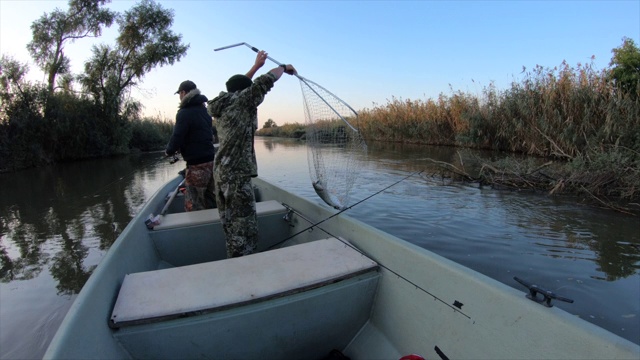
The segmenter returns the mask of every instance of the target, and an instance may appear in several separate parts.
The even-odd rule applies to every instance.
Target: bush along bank
[[[513,153],[514,157],[495,162],[485,161],[481,173],[467,174],[465,170],[450,164],[441,164],[457,179],[503,188],[538,190],[554,194],[566,194],[579,195],[587,201],[626,212],[638,212],[640,197],[640,81],[630,90],[621,91],[610,70],[596,71],[589,65],[570,66],[565,62],[552,70],[538,66],[526,74],[522,81],[512,83],[509,89],[500,92],[493,84],[484,88],[480,95],[458,92],[449,95],[441,94],[437,99],[415,100],[404,100],[393,98],[387,104],[359,111],[357,125],[368,142],[374,141],[453,146],[463,148],[482,149]],[[296,124],[280,128],[272,121],[272,127],[259,130],[258,135],[287,136],[296,128],[295,137],[299,138],[304,126]],[[516,160],[522,154],[545,160],[532,162]]]
[[[511,84],[511,88],[501,92],[491,86],[485,88],[481,97],[459,92],[449,96],[441,95],[437,100],[414,101],[393,99],[388,104],[360,112],[359,121],[368,140],[405,142],[504,151],[548,159],[563,166],[546,167],[536,170],[515,162],[488,163],[484,173],[476,176],[476,180],[486,183],[498,183],[507,173],[516,178],[509,182],[516,187],[544,189],[552,193],[577,193],[609,203],[609,198],[638,202],[640,192],[640,85],[632,92],[620,92],[605,71],[595,73],[590,66],[569,67],[565,62],[559,69],[544,69],[538,66],[523,82]]]

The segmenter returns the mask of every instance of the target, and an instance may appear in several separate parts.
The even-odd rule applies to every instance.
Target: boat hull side
[[[441,358],[434,349],[438,347],[448,358],[473,359],[579,359],[640,359],[640,346],[556,307],[548,308],[526,298],[526,292],[513,288],[429,251],[351,218],[345,213],[327,220],[336,211],[321,203],[314,203],[265,184],[258,178],[256,182],[267,193],[281,199],[308,217],[310,223],[321,223],[318,227],[301,235],[300,241],[310,241],[315,236],[326,236],[320,228],[353,244],[367,256],[381,265],[381,277],[371,320],[345,351],[346,356],[371,359],[395,356],[397,350],[402,355],[418,353],[427,358]],[[304,228],[308,221],[299,221],[297,227]],[[369,346],[377,343],[381,348]]]
[[[44,359],[121,359],[130,357],[115,340],[112,335],[113,331],[108,326],[108,321],[120,287],[126,274],[155,269],[158,265],[159,259],[149,237],[144,221],[149,214],[162,205],[167,194],[176,187],[181,179],[178,177],[161,187],[151,199],[132,220],[119,236],[81,290],[44,355]]]

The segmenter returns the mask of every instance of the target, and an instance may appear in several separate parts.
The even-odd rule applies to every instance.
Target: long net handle
[[[345,118],[341,116],[339,112],[335,109],[311,86],[308,84],[310,83],[320,88],[332,96],[348,108],[357,116],[357,112],[349,105],[344,101],[320,85],[297,74],[293,74],[301,81],[304,82],[306,86],[310,88],[328,107],[350,127],[353,131],[358,132],[358,130],[351,125]],[[218,51],[227,49],[239,46],[244,45],[252,50],[257,53],[260,51],[258,48],[252,46],[245,42],[239,43],[214,49],[214,51]],[[273,62],[278,65],[282,65],[284,64],[267,55],[267,59],[271,60]]]
[[[239,43],[219,48],[214,49],[214,51],[224,50],[230,48],[239,46],[244,45],[248,47],[255,52],[258,53],[260,50],[244,42],[240,43]],[[271,57],[267,55],[267,58],[278,65],[284,65]],[[295,75],[299,77],[301,76]]]

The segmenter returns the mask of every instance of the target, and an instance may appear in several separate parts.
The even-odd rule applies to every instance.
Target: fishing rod
[[[110,187],[115,184],[120,182],[127,178],[131,177],[133,175],[137,172],[139,172],[142,170],[139,168],[135,168],[135,169],[111,182],[103,186],[91,194],[87,195],[84,196],[87,197],[92,197]],[[158,160],[150,165],[149,164],[145,165],[145,169],[147,167],[149,168],[157,166],[157,163],[163,160],[165,158],[163,157],[162,159]],[[160,151],[155,151],[158,152]]]
[[[175,189],[169,194],[165,201],[165,203],[161,210],[155,215],[152,212],[144,222],[148,229],[152,229],[156,226],[161,222],[161,218],[166,215],[166,213],[173,202],[177,195],[184,186],[186,179],[186,175],[185,170],[181,170],[179,173],[183,178],[179,183]],[[172,157],[169,163],[173,164],[180,160],[177,155],[177,152],[170,157]],[[168,155],[164,157],[169,157]]]
[[[267,248],[269,250],[302,233],[316,227],[320,230],[361,254],[371,259],[371,256],[349,243],[345,240],[331,233],[318,225],[334,217],[384,191],[409,178],[417,174],[421,174],[424,170],[413,173],[388,186],[344,209],[318,222],[314,223],[303,215],[288,205],[283,203],[283,206],[304,220],[313,224],[308,227]],[[379,266],[390,272],[406,282],[440,302],[469,319],[471,319],[471,317],[465,313],[457,306],[457,302],[452,305],[402,275],[377,261],[376,262]],[[290,213],[285,216],[288,217]]]
[[[408,279],[402,275],[381,263],[377,261],[375,262],[381,267],[395,275],[399,278],[405,281],[419,290],[427,294],[432,297],[436,300],[444,304],[469,319],[471,319],[471,317],[464,313],[457,307],[448,303],[430,292],[419,285]],[[349,243],[345,240],[339,237],[332,234],[328,231],[319,226],[316,227],[328,235],[334,238],[366,257],[370,258],[372,257]],[[294,213],[306,221],[311,223],[311,220],[306,218],[306,217],[289,206],[285,204],[283,204],[288,210]]]
[[[311,86],[308,84],[310,83],[316,86],[324,91],[333,97],[345,106],[350,110],[357,116],[357,112],[348,104],[337,96],[318,84],[310,80],[303,77],[296,73],[293,74],[301,81],[311,90],[342,120],[354,131],[357,132],[359,131],[354,127],[333,107]],[[214,51],[218,51],[244,45],[252,50],[257,53],[260,51],[259,49],[246,43],[247,42],[243,42],[214,49]],[[271,60],[271,61],[280,66],[285,65],[278,61],[267,55],[267,59]]]
[[[179,192],[181,188],[184,184],[186,179],[183,179],[178,185],[175,189],[175,190],[170,193],[169,197],[166,202],[166,203],[159,214],[160,215],[164,216],[168,210],[170,206]]]
[[[401,182],[415,175],[423,172],[425,170],[421,170],[410,174],[407,176],[384,188],[355,203],[320,221],[274,244],[267,249],[268,251],[274,247],[279,245],[292,238],[317,226],[322,223],[331,219],[332,218],[337,216],[361,203],[383,192]],[[284,204],[282,205],[292,210],[290,206]]]

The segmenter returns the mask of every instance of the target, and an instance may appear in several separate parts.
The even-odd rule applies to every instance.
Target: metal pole
[[[348,108],[357,116],[357,112],[349,105],[341,99],[318,84],[299,75],[298,74],[294,74],[298,79],[305,83],[305,85],[311,89],[330,109],[354,131],[357,133],[360,132],[355,128],[330,105],[314,88],[308,84],[311,83],[317,86],[332,96]],[[257,53],[260,51],[259,49],[250,45],[245,42],[241,42],[243,43],[239,43],[218,48],[214,49],[214,51],[224,50],[230,48],[239,46],[244,45],[248,47],[252,50]],[[267,58],[278,65],[283,65],[280,62],[267,55]]]

